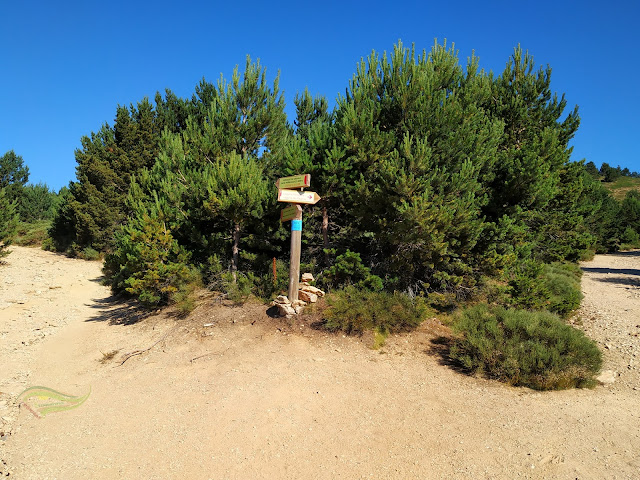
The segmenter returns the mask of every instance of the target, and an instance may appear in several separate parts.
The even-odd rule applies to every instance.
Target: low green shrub
[[[383,288],[383,283],[380,277],[371,273],[370,269],[363,264],[360,254],[347,250],[345,253],[337,256],[332,266],[325,270],[322,275],[323,285],[328,287],[339,288],[354,285],[359,288],[374,291],[381,291]]]
[[[48,230],[51,224],[51,220],[41,220],[30,223],[22,222],[18,224],[16,237],[13,244],[24,246],[37,246],[42,245],[48,238]]]
[[[578,266],[574,264],[568,264],[554,263],[545,267],[542,278],[546,284],[547,291],[549,292],[548,307],[549,311],[556,313],[562,317],[566,317],[579,307],[583,297],[580,286],[580,279],[582,272]]]
[[[544,264],[533,261],[528,261],[522,263],[513,274],[509,283],[511,298],[507,303],[512,307],[536,310],[548,310],[565,317],[579,307],[582,299],[580,284],[580,279],[582,272],[577,264],[555,262],[551,264]]]
[[[190,282],[181,284],[175,292],[171,296],[169,302],[170,303],[174,304],[177,311],[180,315],[187,315],[195,309],[197,305],[196,300],[197,292],[202,286],[201,279],[195,274],[193,278]]]
[[[84,247],[77,255],[77,257],[86,260],[95,261],[100,259],[102,254],[98,251],[91,247]]]
[[[281,294],[287,294],[289,281],[289,267],[287,263],[277,259],[276,264],[276,275],[274,279],[272,261],[267,262],[261,271],[266,272],[255,276],[254,284],[251,290],[255,296],[266,302],[273,300],[277,296]]]
[[[414,329],[422,322],[428,310],[422,297],[411,298],[407,295],[399,293],[375,292],[356,289],[353,285],[344,289],[333,292],[327,298],[328,307],[324,312],[324,326],[331,331],[341,330],[349,334],[362,333],[367,330],[372,330],[384,335],[392,333]]]
[[[548,312],[538,312],[492,307],[483,304],[464,310],[454,323],[453,328],[460,336],[452,342],[449,353],[450,357],[469,372],[482,374],[509,384],[541,390],[562,389],[576,387],[591,387],[595,385],[594,376],[602,366],[601,353],[595,343],[578,330],[566,324],[555,315]]]
[[[544,264],[531,260],[527,260],[518,264],[511,273],[511,278],[509,282],[511,298],[510,304],[515,307],[519,308],[539,310],[546,308],[548,304],[549,292],[545,282],[541,280],[542,273],[544,269]]]
[[[278,279],[274,285],[273,280],[273,274],[267,274],[259,276],[250,271],[246,272],[236,272],[236,276],[235,281],[232,272],[225,271],[210,277],[210,281],[208,287],[211,290],[222,292],[226,294],[228,299],[234,303],[240,305],[245,303],[252,295],[265,302],[271,301],[276,296],[283,293],[286,294],[288,286],[288,277],[280,276],[280,271]]]
[[[640,247],[640,234],[631,227],[627,226],[623,233],[621,237],[621,242],[620,249],[623,250],[627,250]]]
[[[248,274],[237,272],[235,282],[232,273],[227,272],[223,274],[223,291],[227,294],[227,298],[237,304],[244,304],[252,294],[256,279],[254,275],[249,272]]]

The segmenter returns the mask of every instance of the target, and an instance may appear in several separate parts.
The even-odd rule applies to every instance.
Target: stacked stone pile
[[[317,302],[318,298],[324,296],[325,292],[309,284],[315,280],[311,273],[305,273],[302,275],[298,295],[298,300],[291,302],[286,295],[279,295],[272,303],[273,306],[277,306],[279,311],[280,316],[288,317],[301,313],[307,304]]]

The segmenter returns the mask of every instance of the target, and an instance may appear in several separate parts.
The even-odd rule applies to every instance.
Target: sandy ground
[[[574,323],[599,343],[605,355],[605,370],[615,371],[615,381],[593,389],[542,393],[466,376],[447,367],[433,350],[433,339],[446,330],[433,318],[414,333],[390,338],[382,350],[370,350],[367,339],[329,335],[309,327],[309,316],[292,323],[268,317],[263,306],[228,307],[208,298],[185,320],[165,312],[152,316],[115,300],[100,282],[100,263],[70,259],[38,250],[14,247],[0,273],[0,476],[18,479],[362,479],[476,479],[481,478],[640,479],[640,374],[637,363],[640,352],[640,251],[598,257],[584,265],[584,305]],[[39,418],[14,403],[20,392],[32,385],[43,385],[72,395],[92,394],[81,407]],[[123,362],[127,353],[152,348]],[[118,350],[111,360],[103,354]]]

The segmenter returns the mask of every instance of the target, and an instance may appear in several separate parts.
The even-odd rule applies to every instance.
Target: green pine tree
[[[12,149],[0,157],[0,188],[6,189],[5,194],[8,200],[20,202],[23,194],[23,189],[29,178],[29,169],[24,163],[22,156],[17,155]]]
[[[18,215],[16,211],[16,202],[8,200],[5,188],[0,188],[0,258],[5,256],[10,252],[6,249],[12,242],[15,236],[18,222]]]
[[[436,44],[430,53],[417,56],[415,50],[404,48],[400,42],[391,55],[379,57],[375,52],[359,65],[345,97],[339,100],[336,116],[336,135],[351,167],[350,176],[353,181],[344,200],[353,216],[351,220],[359,231],[353,239],[352,250],[365,253],[364,258],[381,273],[397,278],[397,286],[424,289],[457,288],[473,283],[474,249],[483,230],[480,208],[484,205],[486,179],[490,178],[497,148],[502,134],[502,123],[489,117],[481,106],[490,98],[491,85],[485,74],[477,71],[477,60],[473,59],[465,72],[459,65],[455,50]]]
[[[264,211],[264,206],[269,195],[273,193],[267,181],[264,177],[262,168],[254,157],[243,157],[234,152],[229,155],[227,159],[220,159],[214,164],[203,172],[203,180],[207,190],[207,198],[204,203],[205,208],[213,215],[219,216],[231,222],[232,243],[231,270],[235,280],[238,271],[239,251],[242,227],[248,222],[251,217],[260,217]]]

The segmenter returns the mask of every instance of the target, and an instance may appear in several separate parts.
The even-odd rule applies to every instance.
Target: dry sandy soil
[[[447,330],[434,318],[414,333],[390,338],[382,350],[371,350],[366,339],[330,335],[309,327],[309,316],[292,322],[268,317],[263,306],[229,307],[208,298],[185,320],[165,312],[149,315],[111,297],[108,289],[100,284],[100,263],[71,259],[34,249],[14,247],[0,273],[0,476],[21,479],[337,479],[383,478],[388,479],[489,478],[640,479],[640,358],[640,251],[601,256],[583,265],[584,305],[574,323],[598,342],[604,352],[605,370],[615,371],[615,381],[593,389],[542,393],[463,375],[447,367],[433,350],[433,339]],[[16,406],[17,395],[36,384],[77,396],[92,390],[87,402],[75,409],[36,418],[28,409]],[[127,353],[153,347],[125,361]]]

